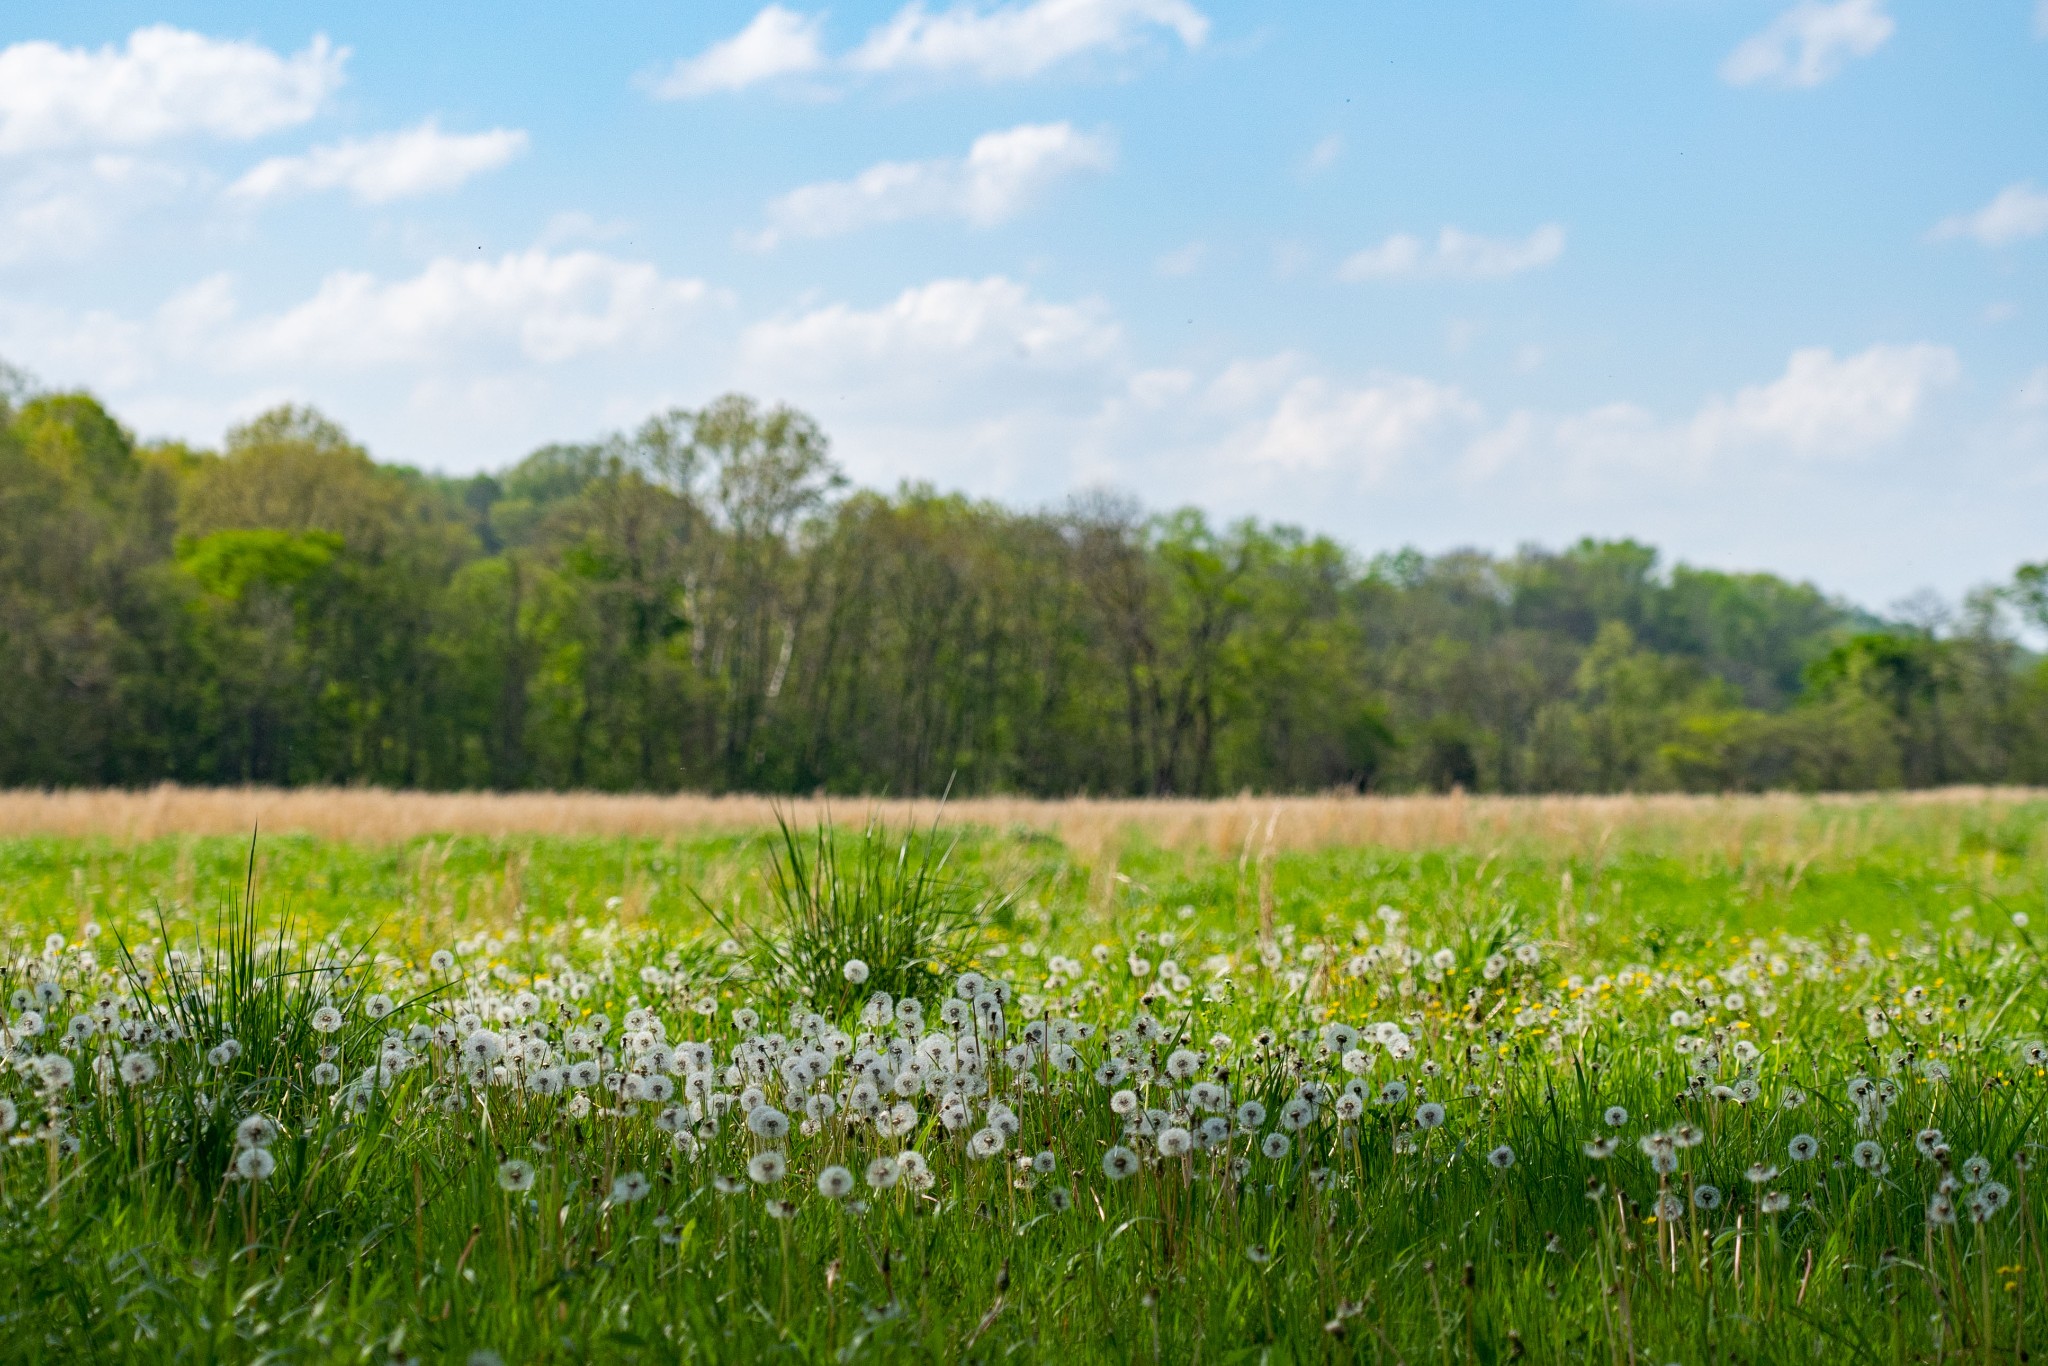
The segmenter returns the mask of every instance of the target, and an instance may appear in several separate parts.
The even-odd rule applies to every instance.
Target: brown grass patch
[[[875,816],[892,825],[932,821],[1049,833],[1090,861],[1137,838],[1170,849],[1254,859],[1267,851],[1359,846],[1414,849],[1540,845],[1559,854],[1639,847],[1691,853],[1847,856],[1910,834],[1948,844],[1963,829],[2048,801],[2048,789],[1958,788],[1902,794],[1717,796],[1659,795],[1502,797],[1341,795],[1158,800],[976,798],[940,805],[934,801],[554,793],[431,793],[351,788],[187,788],[165,785],[150,790],[0,791],[0,836],[47,835],[134,841],[167,836],[298,832],[359,844],[386,844],[428,835],[669,837],[757,831],[772,824],[778,811],[799,824],[830,815],[842,824]]]

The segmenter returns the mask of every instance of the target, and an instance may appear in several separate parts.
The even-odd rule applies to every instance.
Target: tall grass
[[[1137,841],[1180,852],[1235,856],[1251,841],[1284,852],[1368,846],[1391,849],[1518,848],[1584,855],[1623,847],[1688,855],[1736,852],[1775,859],[1818,850],[1848,858],[1906,840],[1954,844],[1984,830],[2019,826],[2033,834],[2048,822],[2048,791],[2016,788],[1956,788],[1912,793],[1731,796],[1646,795],[1513,797],[1340,795],[1149,800],[980,798],[918,801],[839,799],[837,805],[897,829],[929,824],[1043,832],[1092,860]],[[730,796],[563,793],[428,793],[360,789],[185,788],[167,785],[143,791],[0,791],[0,835],[52,835],[140,840],[176,835],[243,836],[253,828],[375,845],[437,835],[656,836],[757,833],[774,829],[779,814],[802,826],[830,818],[834,804],[825,800]]]
[[[822,818],[807,839],[779,812],[776,835],[768,845],[769,921],[749,934],[763,967],[833,1019],[844,1018],[852,1005],[879,991],[895,996],[930,994],[969,953],[976,934],[1007,898],[981,893],[947,866],[952,844],[942,840],[936,825],[892,835],[879,821],[871,820],[849,839]]]

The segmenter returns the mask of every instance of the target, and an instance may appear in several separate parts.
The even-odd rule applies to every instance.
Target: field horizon
[[[0,790],[0,840],[28,837],[145,841],[175,836],[298,835],[357,844],[387,844],[435,836],[660,837],[743,833],[816,824],[967,827],[1054,835],[1077,852],[1092,855],[1136,837],[1165,850],[1227,854],[1371,847],[1411,850],[1538,844],[1555,852],[1584,853],[1618,841],[1673,852],[1705,847],[1721,853],[1754,845],[1863,848],[1909,824],[1920,830],[1956,831],[1976,816],[2048,802],[2048,787],[1970,785],[1886,792],[1722,794],[1381,795],[1344,793],[1224,797],[979,797],[952,799],[751,794],[552,792],[433,792],[367,787],[193,787],[167,783],[140,789]]]

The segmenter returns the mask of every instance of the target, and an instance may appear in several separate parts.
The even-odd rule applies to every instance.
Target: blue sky
[[[1106,484],[1151,503],[1294,521],[1368,552],[1638,535],[1691,562],[1792,573],[1880,607],[1924,588],[1953,596],[2048,550],[2048,0],[1643,0],[1245,5],[1196,0],[528,7],[479,6],[77,3],[0,18],[0,354],[52,385],[91,387],[144,434],[214,443],[229,424],[282,400],[316,403],[383,457],[454,472],[504,466],[543,441],[580,439],[736,388],[812,410],[862,483],[921,479],[1031,507]]]

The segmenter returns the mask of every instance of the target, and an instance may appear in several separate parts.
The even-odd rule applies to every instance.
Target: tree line
[[[1124,497],[1090,493],[1053,510],[1017,510],[911,484],[891,493],[849,488],[814,421],[734,395],[592,443],[546,446],[500,473],[460,479],[377,463],[338,426],[310,409],[284,406],[229,431],[221,451],[138,441],[89,394],[34,392],[0,385],[0,786],[242,783],[871,793],[1210,794],[1243,790],[1542,791],[1821,789],[2048,781],[2048,665],[2024,647],[2025,628],[2048,629],[2048,566],[2029,566],[1935,620],[1893,622],[1776,575],[1670,566],[1635,541],[1586,541],[1557,552],[1356,555],[1329,539],[1250,520],[1219,528],[1195,510],[1152,514]]]

